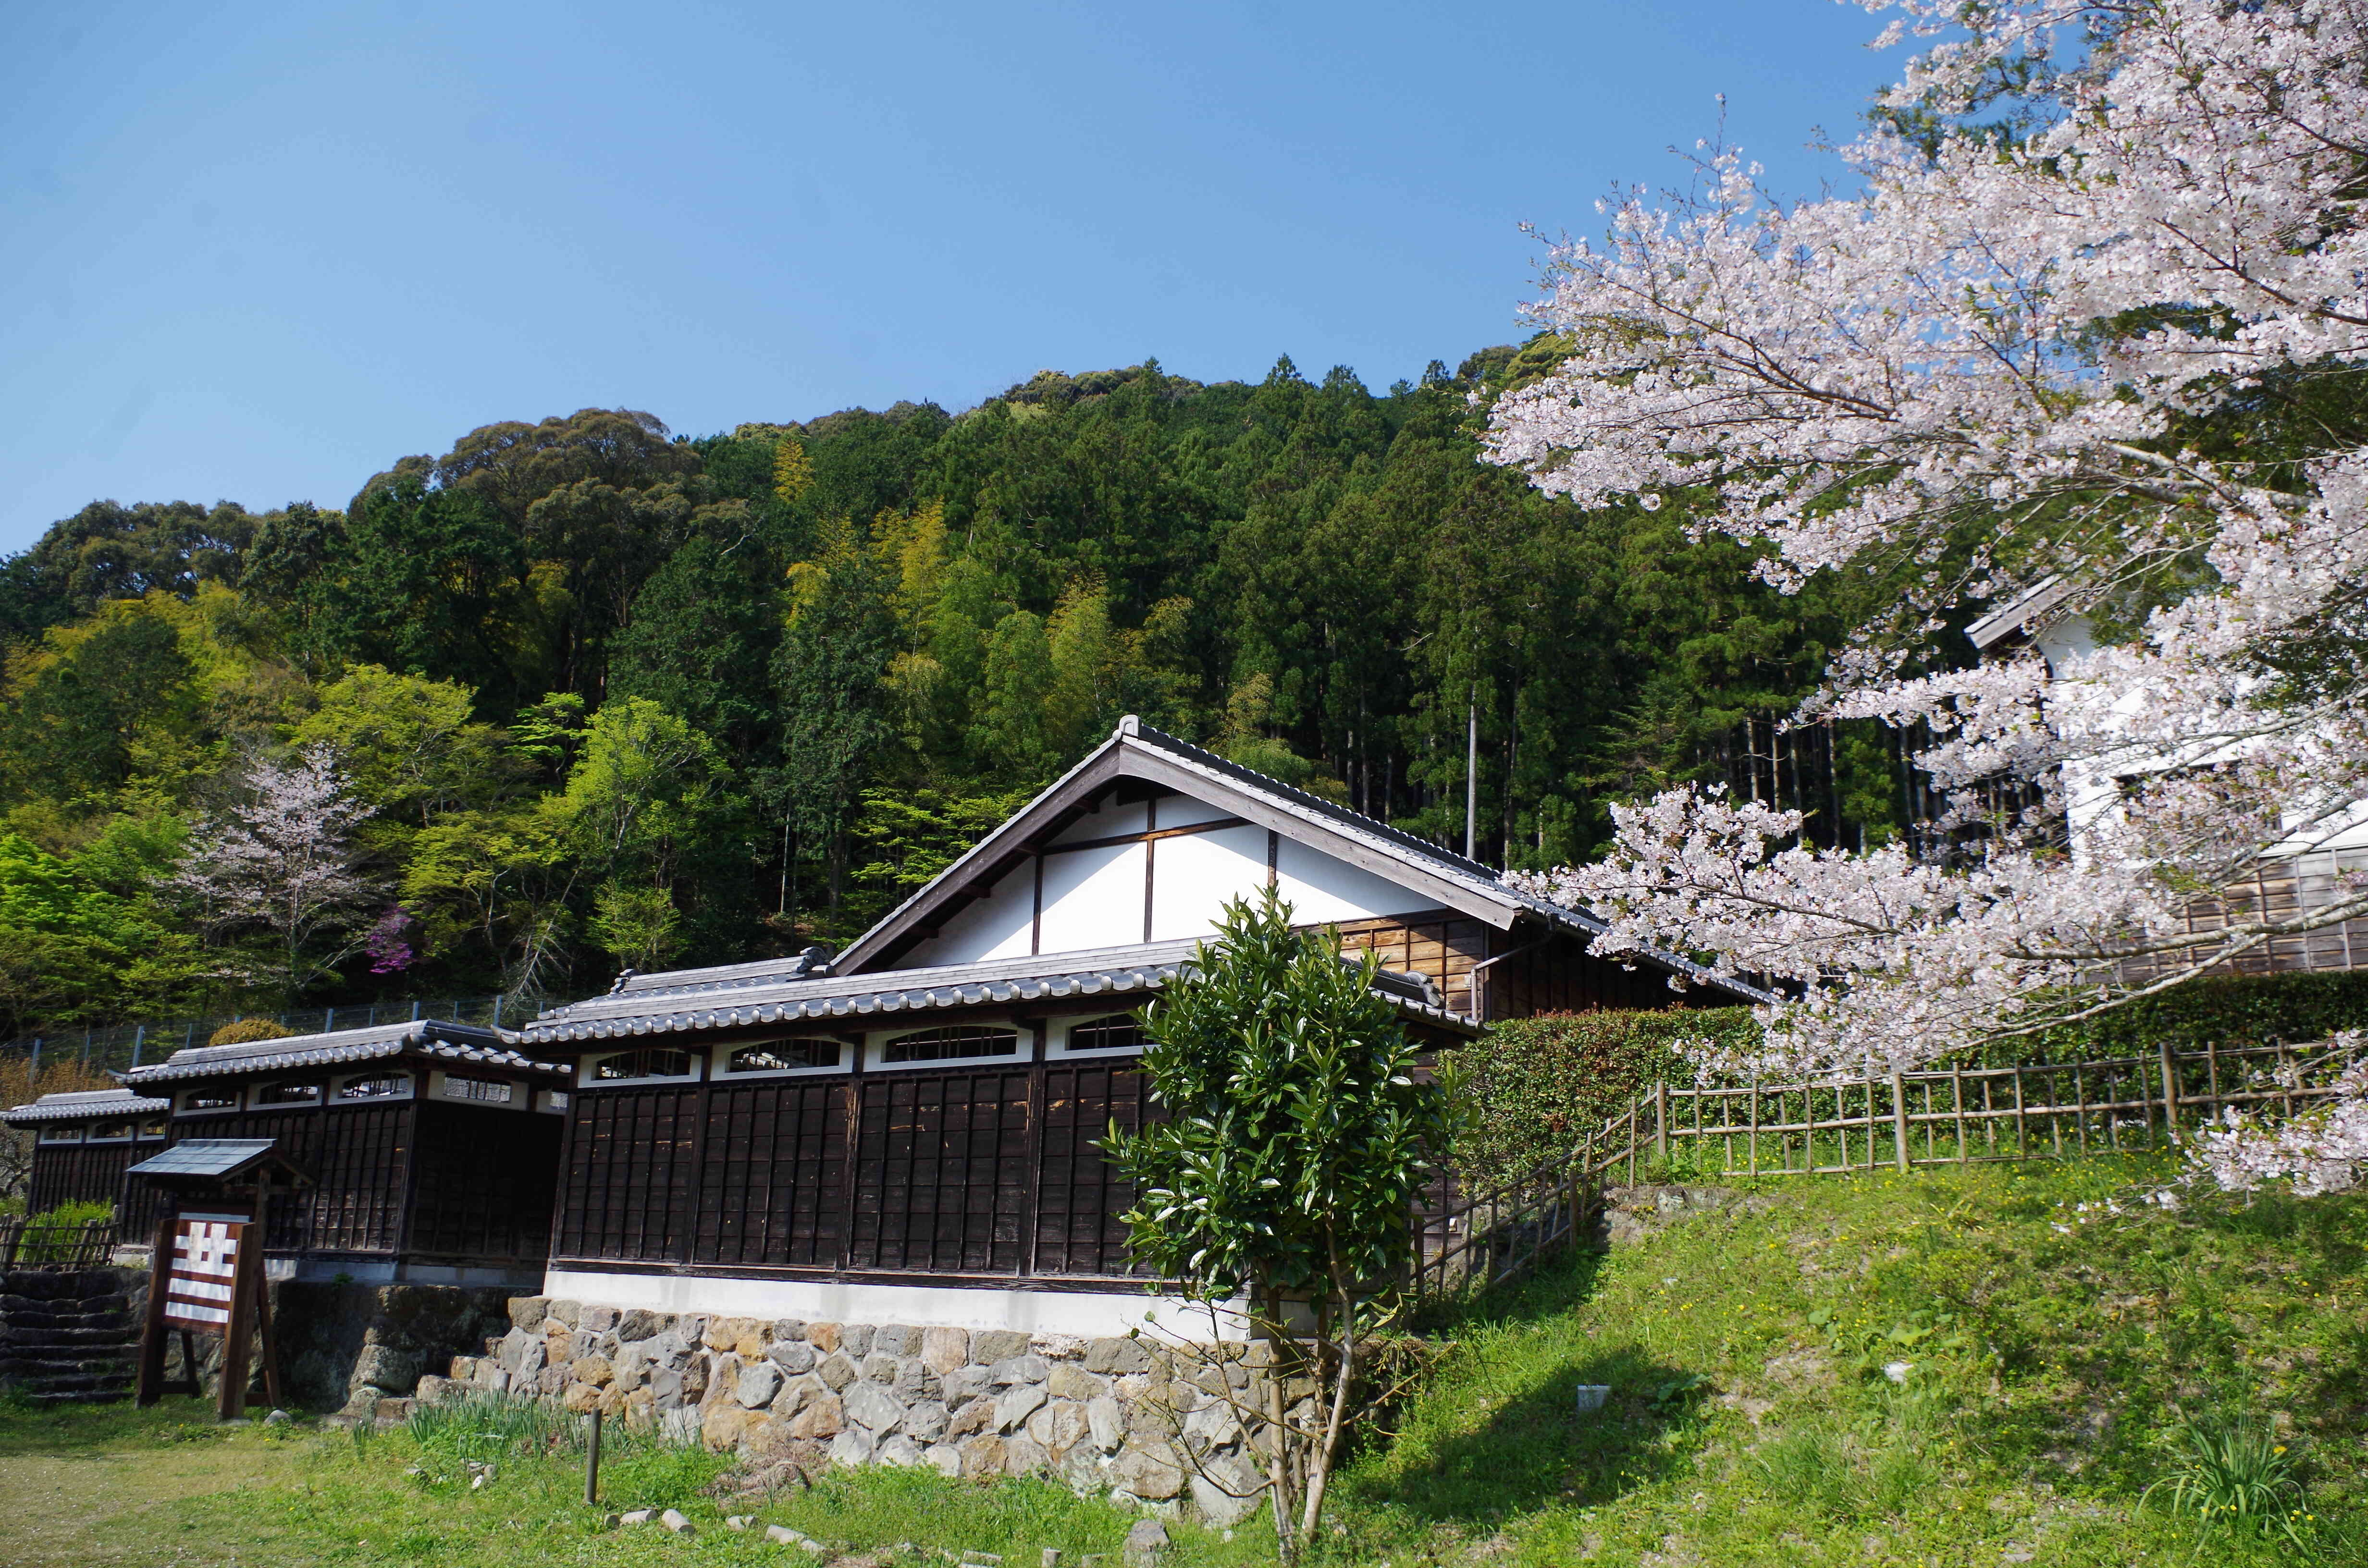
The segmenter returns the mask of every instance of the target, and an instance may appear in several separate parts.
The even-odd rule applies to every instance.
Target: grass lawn
[[[1757,1210],[1687,1219],[1608,1256],[1582,1256],[1452,1326],[1429,1387],[1343,1477],[1326,1563],[1615,1564],[1634,1568],[1766,1564],[2061,1565],[2368,1563],[2368,1199],[2195,1204],[2171,1214],[2132,1201],[2154,1183],[2144,1165],[2104,1160],[1763,1185]],[[703,1494],[722,1460],[612,1437],[600,1510],[582,1506],[580,1460],[522,1433],[450,1420],[365,1440],[306,1426],[219,1428],[178,1400],[152,1411],[0,1409],[0,1564],[803,1563],[807,1554],[721,1528],[724,1512],[749,1512],[884,1564],[896,1544],[1000,1552],[1009,1568],[1035,1568],[1040,1550],[1115,1553],[1131,1517],[1042,1483],[965,1484],[905,1471],[835,1476],[810,1492],[720,1505]],[[2166,1503],[2193,1430],[2248,1423],[2302,1489],[2280,1494],[2300,1540],[2178,1515]],[[1255,1518],[1233,1540],[1176,1526],[1175,1568],[1267,1562],[1271,1536]],[[673,1505],[700,1527],[696,1538],[600,1528],[607,1511]],[[1576,1415],[1572,1392],[1582,1381],[1613,1388],[1601,1414]],[[495,1462],[496,1481],[472,1494],[465,1460]]]

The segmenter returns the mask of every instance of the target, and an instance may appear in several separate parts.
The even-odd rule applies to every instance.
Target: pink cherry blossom
[[[1764,574],[1787,588],[1819,572],[1908,568],[1916,591],[1845,652],[1806,712],[1921,724],[1935,739],[1918,761],[1979,850],[1956,865],[1801,846],[1796,817],[1688,789],[1615,812],[1616,845],[1603,860],[1533,879],[1547,896],[1591,905],[1612,922],[1605,949],[1681,949],[1778,984],[1761,1058],[1722,1066],[1838,1073],[1923,1066],[1988,1038],[2080,1017],[2199,974],[2283,934],[2368,915],[2368,885],[2301,915],[2246,914],[2199,942],[2187,911],[2361,824],[2368,793],[2368,671],[2294,653],[2357,642],[2368,597],[2368,453],[2330,437],[2319,450],[2195,449],[2181,432],[2268,386],[2359,371],[2368,358],[2368,235],[2359,189],[2368,153],[2368,0],[1860,0],[1922,49],[1883,100],[1943,129],[1930,141],[1873,130],[1840,151],[1857,177],[1850,192],[1787,202],[1735,148],[1702,147],[1690,194],[1614,193],[1601,237],[1556,244],[1532,318],[1568,349],[1556,373],[1503,395],[1490,413],[1488,456],[1585,505],[1696,495],[1698,527],[1764,545]],[[1902,678],[1957,608],[2052,587],[2032,631],[2072,622],[2145,580],[2190,582],[2117,643],[2065,637],[1974,669]],[[2368,1110],[2344,1099],[2305,1129],[2219,1129],[2206,1146],[2223,1180],[2273,1165],[2317,1191],[2342,1159],[2310,1164],[2291,1139],[2342,1140]]]

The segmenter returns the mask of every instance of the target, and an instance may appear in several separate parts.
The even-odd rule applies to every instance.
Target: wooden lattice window
[[[600,1058],[594,1065],[593,1078],[602,1082],[648,1079],[689,1078],[694,1072],[691,1055],[686,1051],[658,1048],[645,1048]]]
[[[905,1035],[887,1040],[881,1059],[886,1062],[921,1062],[967,1059],[1008,1057],[1018,1053],[1019,1034],[1015,1029],[989,1028],[946,1028]]]
[[[412,1081],[407,1074],[395,1073],[359,1076],[346,1080],[338,1086],[335,1098],[340,1102],[391,1099],[407,1097],[412,1090]]]
[[[515,1093],[512,1084],[507,1081],[461,1076],[447,1074],[443,1080],[443,1091],[447,1098],[490,1104],[512,1104]]]
[[[159,1117],[142,1119],[138,1126],[137,1136],[141,1141],[160,1140],[168,1135],[168,1122],[165,1119]]]
[[[181,1108],[187,1112],[234,1110],[240,1107],[240,1098],[236,1090],[229,1088],[192,1090],[185,1095]]]
[[[1088,1051],[1120,1050],[1141,1050],[1144,1042],[1140,1024],[1133,1015],[1121,1015],[1095,1019],[1072,1026],[1065,1036],[1064,1050],[1071,1051]]]
[[[56,1125],[45,1129],[41,1131],[40,1142],[45,1144],[80,1143],[85,1141],[85,1130],[80,1125]]]
[[[799,1037],[752,1044],[733,1050],[727,1060],[726,1071],[731,1074],[763,1073],[833,1068],[839,1066],[843,1054],[843,1042],[825,1037]]]
[[[255,1104],[259,1107],[319,1104],[323,1096],[324,1085],[319,1081],[302,1080],[274,1083],[258,1087],[255,1093]]]
[[[97,1123],[89,1130],[88,1138],[93,1142],[112,1142],[128,1141],[133,1136],[133,1125],[129,1119]]]

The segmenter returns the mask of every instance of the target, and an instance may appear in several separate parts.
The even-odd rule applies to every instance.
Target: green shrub
[[[2169,1511],[2192,1517],[2205,1524],[2256,1534],[2277,1534],[2299,1547],[2305,1544],[2301,1527],[2306,1517],[2305,1496],[2283,1446],[2265,1423],[2245,1413],[2233,1415],[2182,1421],[2177,1436],[2182,1461],[2146,1489],[2140,1502],[2158,1501]]]
[[[1482,1039],[1455,1049],[1466,1074],[1477,1117],[1459,1146],[1458,1164],[1474,1184],[1508,1179],[1578,1148],[1656,1081],[1691,1082],[1694,1073],[1679,1048],[1690,1040],[1727,1047],[1749,1043],[1759,1028],[1748,1008],[1652,1011],[1600,1011],[1546,1015],[1496,1023]]]
[[[2317,1040],[2340,1028],[2368,1027],[2368,970],[2348,971],[2288,973],[2193,981],[2076,1024],[1996,1042],[1983,1053],[1983,1065],[2094,1060],[2151,1055],[2166,1041],[2180,1051],[2202,1050],[2208,1042],[2225,1046]]]

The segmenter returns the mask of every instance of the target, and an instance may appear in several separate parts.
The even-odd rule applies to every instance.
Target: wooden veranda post
[[[162,1395],[165,1351],[165,1310],[173,1239],[176,1221],[168,1216],[158,1222],[154,1239],[151,1273],[136,1373],[135,1403],[142,1408],[154,1405]]]

